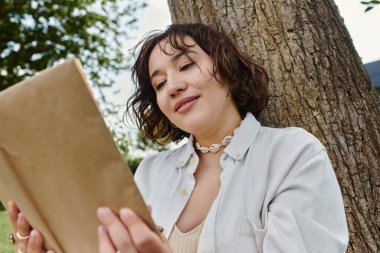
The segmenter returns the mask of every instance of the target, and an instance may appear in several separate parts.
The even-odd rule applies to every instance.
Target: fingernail
[[[101,219],[102,219],[106,218],[109,213],[109,212],[108,208],[102,207],[100,208],[98,208],[98,212],[96,213],[98,213],[98,217]]]
[[[128,220],[132,214],[132,211],[130,209],[126,208],[121,208],[123,209],[120,209],[119,213],[121,218],[124,220]]]
[[[37,240],[37,232],[34,230],[32,230],[30,234],[30,238],[29,238],[32,243],[35,243]]]
[[[24,217],[22,213],[20,213],[22,212],[18,213],[18,221],[20,222],[24,222]]]
[[[99,225],[101,226],[98,226],[98,234],[99,236],[103,236],[105,234],[105,230],[103,226]]]

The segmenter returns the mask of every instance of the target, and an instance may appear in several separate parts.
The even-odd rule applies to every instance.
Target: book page
[[[70,60],[65,63],[49,69],[7,89],[0,94],[0,196],[3,203],[10,199],[14,200],[35,229],[40,230],[44,235],[47,245],[58,253],[97,252],[97,228],[99,224],[96,215],[97,207],[108,206],[116,212],[122,207],[128,207],[138,213],[151,229],[158,233],[154,224],[133,180],[130,170],[124,162],[92,96],[79,62],[75,60]]]

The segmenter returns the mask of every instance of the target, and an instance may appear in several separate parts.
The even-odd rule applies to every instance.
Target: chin
[[[193,134],[198,132],[208,126],[208,122],[207,120],[203,120],[198,117],[196,118],[190,118],[185,121],[181,122],[181,123],[179,126],[182,130],[188,133]]]

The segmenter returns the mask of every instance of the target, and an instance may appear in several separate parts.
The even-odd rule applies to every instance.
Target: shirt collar
[[[183,146],[182,147],[182,151],[179,157],[177,164],[177,168],[180,168],[185,166],[191,157],[191,156],[196,154],[195,151],[193,143],[194,138],[193,135],[190,135],[188,142]]]
[[[251,113],[247,113],[246,117],[244,119],[241,124],[236,130],[232,139],[230,143],[223,151],[236,160],[239,160],[243,158],[245,154],[248,150],[259,131],[261,125]]]
[[[245,154],[248,150],[251,144],[257,135],[259,131],[261,125],[251,113],[247,113],[246,117],[244,119],[241,124],[236,130],[232,139],[228,146],[224,150],[224,152],[233,158],[239,160],[243,158]],[[177,163],[177,167],[180,168],[185,166],[191,157],[192,155],[196,155],[193,143],[194,139],[193,135],[190,135],[189,139],[186,145],[182,146],[182,151],[180,155]]]

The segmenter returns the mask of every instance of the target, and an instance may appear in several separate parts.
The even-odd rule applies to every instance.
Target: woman
[[[325,149],[315,137],[300,128],[273,129],[261,126],[256,119],[267,103],[267,75],[262,68],[240,52],[234,44],[223,34],[201,24],[173,24],[165,32],[152,34],[144,40],[132,72],[138,89],[128,102],[128,107],[134,113],[137,124],[146,137],[157,143],[171,140],[177,142],[189,136],[189,142],[177,149],[157,154],[144,159],[136,173],[135,179],[146,202],[152,206],[152,215],[156,223],[163,228],[164,240],[150,230],[131,210],[123,207],[117,215],[105,207],[99,208],[98,215],[101,225],[98,230],[100,253],[117,252],[245,252],[293,252],[345,252],[348,241],[348,234],[341,193],[330,162]],[[43,237],[36,231],[31,232],[28,223],[18,212],[17,208],[12,202],[9,207],[12,224],[21,237],[30,235],[29,239],[19,240],[18,246],[21,252],[42,253]]]

